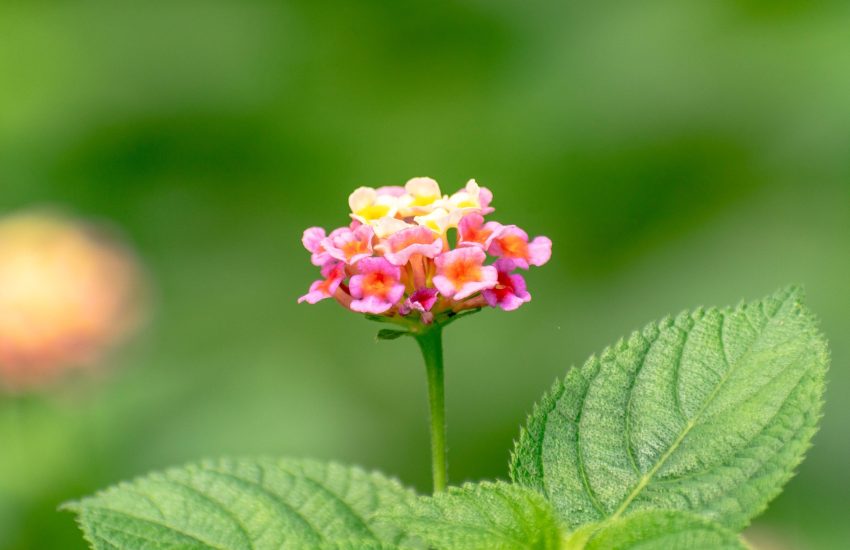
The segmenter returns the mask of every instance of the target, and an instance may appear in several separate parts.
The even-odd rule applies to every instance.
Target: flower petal
[[[442,252],[443,244],[441,237],[426,227],[415,226],[395,233],[381,243],[382,248],[385,258],[393,264],[399,266],[407,264],[413,254],[420,254],[429,258],[433,258]]]

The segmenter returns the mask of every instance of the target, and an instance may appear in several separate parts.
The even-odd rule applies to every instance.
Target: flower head
[[[488,306],[510,311],[531,300],[524,279],[514,271],[545,264],[551,256],[551,241],[543,236],[530,241],[526,232],[516,226],[485,220],[485,216],[495,210],[491,206],[493,194],[473,180],[452,195],[444,195],[436,181],[423,177],[410,179],[404,186],[360,187],[348,197],[353,223],[328,233],[317,227],[306,230],[302,239],[314,265],[321,266],[323,278],[314,282],[299,302],[314,303],[331,297],[346,308],[401,323],[442,323],[463,310]],[[453,249],[446,232],[455,226],[457,230],[457,242]]]

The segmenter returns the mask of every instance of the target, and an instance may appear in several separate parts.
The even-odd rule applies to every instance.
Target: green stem
[[[435,323],[422,332],[414,334],[416,340],[421,350],[425,363],[427,373],[430,415],[431,446],[433,481],[434,493],[445,490],[447,485],[448,469],[446,451],[446,434],[445,411],[443,354],[442,347],[442,327]]]

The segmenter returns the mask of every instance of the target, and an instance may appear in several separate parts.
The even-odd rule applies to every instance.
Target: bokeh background
[[[259,453],[317,457],[379,468],[424,491],[430,485],[424,373],[412,341],[375,342],[376,326],[329,303],[295,305],[316,274],[299,242],[303,227],[341,225],[347,214],[346,196],[355,186],[401,184],[411,176],[432,175],[450,192],[472,177],[494,190],[498,219],[553,238],[554,260],[528,276],[534,301],[511,315],[492,310],[451,327],[446,336],[450,458],[452,481],[506,477],[509,448],[533,402],[569,367],[647,321],[697,305],[722,305],[759,297],[789,283],[803,283],[833,350],[823,427],[796,478],[755,524],[752,536],[767,548],[846,548],[850,541],[847,500],[850,490],[850,373],[850,5],[842,1],[748,0],[642,0],[635,2],[390,1],[118,0],[5,0],[0,3],[0,212],[48,205],[110,225],[133,244],[146,269],[152,305],[147,327],[115,356],[107,374],[69,377],[62,385],[23,397],[0,396],[0,549],[84,549],[71,515],[55,511],[60,503],[146,471],[207,456]]]

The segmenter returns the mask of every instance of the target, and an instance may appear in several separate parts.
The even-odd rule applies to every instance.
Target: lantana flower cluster
[[[311,255],[312,263],[321,268],[321,276],[298,301],[312,304],[331,297],[351,311],[389,317],[399,317],[430,324],[439,316],[487,306],[513,311],[531,299],[520,271],[545,264],[551,257],[551,239],[541,236],[532,239],[519,227],[485,220],[485,216],[493,212],[491,191],[471,180],[462,189],[451,195],[444,195],[436,181],[426,176],[410,179],[404,186],[360,187],[349,196],[351,223],[327,233],[322,227],[311,227],[304,231],[302,242]]]

